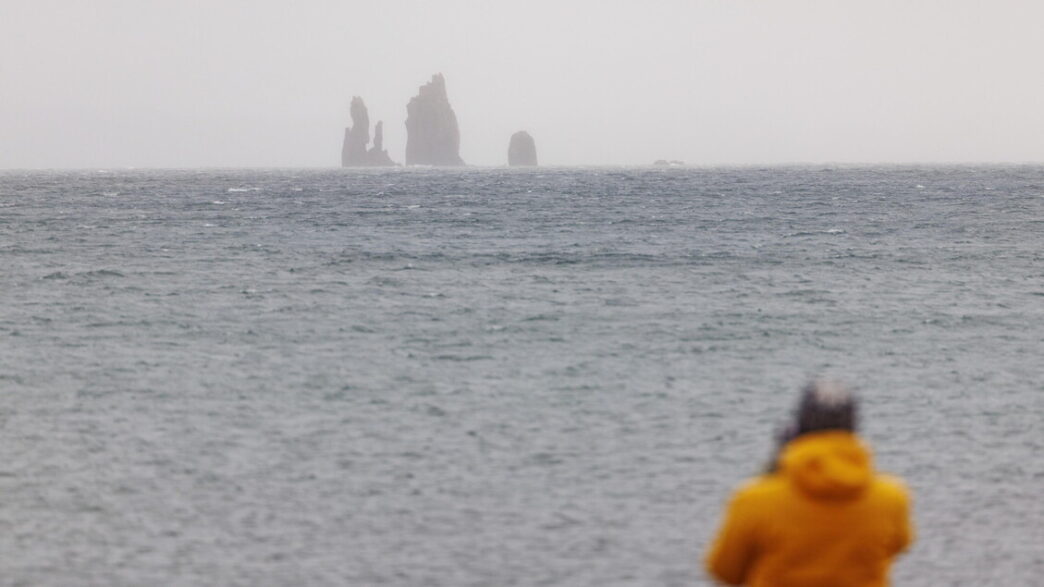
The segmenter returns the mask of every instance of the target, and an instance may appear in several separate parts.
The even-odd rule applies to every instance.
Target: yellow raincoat
[[[728,584],[756,587],[875,587],[888,585],[888,571],[893,558],[912,542],[908,494],[900,480],[873,472],[870,450],[852,433],[841,431],[823,431],[800,436],[785,447],[781,456],[779,472],[755,479],[737,491],[730,504],[722,527],[706,559],[707,570],[718,580]]]

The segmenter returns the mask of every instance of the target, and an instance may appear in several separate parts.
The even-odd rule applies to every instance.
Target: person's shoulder
[[[787,484],[784,477],[778,474],[767,474],[749,480],[737,489],[734,493],[730,505],[730,511],[735,515],[749,521],[761,519],[779,508],[780,504],[787,499]]]
[[[881,473],[875,476],[874,486],[877,493],[884,498],[893,501],[905,502],[909,500],[910,492],[905,482],[897,476]]]
[[[736,489],[734,493],[734,501],[741,503],[748,503],[760,501],[764,499],[770,499],[786,488],[786,483],[783,477],[778,474],[766,474],[748,480]]]

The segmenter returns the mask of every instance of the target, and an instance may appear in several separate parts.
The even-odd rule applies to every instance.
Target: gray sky
[[[385,120],[387,146],[394,160],[403,161],[405,103],[434,72],[443,72],[461,127],[461,155],[469,164],[503,165],[510,133],[524,128],[534,136],[542,164],[644,164],[663,157],[698,164],[809,162],[1044,162],[1044,2],[1003,0],[804,1],[772,0],[525,1],[257,0],[0,0],[0,167],[336,166],[351,95],[363,96],[373,121]]]

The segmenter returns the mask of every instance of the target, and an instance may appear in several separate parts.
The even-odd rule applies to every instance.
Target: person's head
[[[836,430],[855,432],[858,424],[858,402],[852,392],[839,382],[826,379],[817,379],[806,385],[803,389],[796,416],[796,436],[819,431]]]
[[[777,431],[775,450],[764,471],[769,474],[777,472],[779,467],[779,459],[787,444],[804,434],[820,431],[836,430],[856,432],[858,417],[858,402],[854,395],[840,382],[826,379],[816,379],[803,388],[797,411],[794,418]]]

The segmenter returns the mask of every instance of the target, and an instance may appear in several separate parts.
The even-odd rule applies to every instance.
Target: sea
[[[425,586],[710,586],[701,562],[731,491],[764,467],[775,431],[791,417],[800,388],[813,377],[840,378],[861,394],[862,434],[874,450],[877,468],[904,477],[913,495],[918,541],[892,568],[895,585],[922,587],[1041,584],[1044,561],[1044,166],[866,166],[821,165],[784,167],[92,170],[0,171],[0,584],[9,586],[272,585]]]

